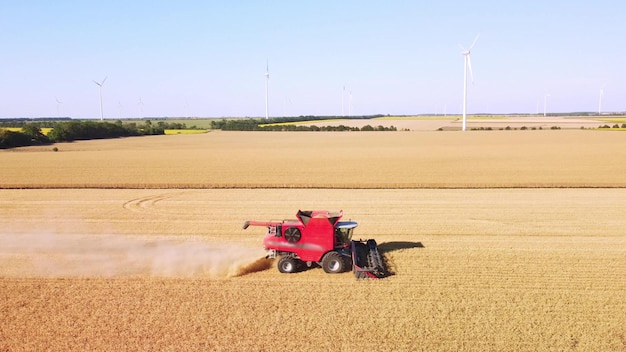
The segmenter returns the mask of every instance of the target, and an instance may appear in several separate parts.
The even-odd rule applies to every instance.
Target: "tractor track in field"
[[[125,202],[123,205],[123,208],[130,211],[140,213],[164,213],[171,214],[170,211],[159,210],[158,204],[162,202],[171,199],[184,193],[185,192],[171,192],[165,193],[155,194],[143,197],[135,198]]]

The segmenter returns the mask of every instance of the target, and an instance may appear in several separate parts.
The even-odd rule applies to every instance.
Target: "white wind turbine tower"
[[[98,82],[94,80],[93,81],[99,88],[100,107],[100,115],[102,121],[103,119],[103,113],[102,94],[102,87],[105,82],[107,78],[106,75],[105,78],[101,81],[103,82]]]
[[[265,93],[266,113],[265,115],[266,119],[269,119],[269,64],[267,60],[266,65],[266,73],[264,74],[265,80]]]
[[[60,105],[64,102],[60,101],[56,96],[55,98],[57,105],[57,117],[61,118],[60,117]]]
[[[539,109],[540,99],[538,99],[536,103],[536,115],[539,115]]]
[[[342,117],[345,116],[344,109],[344,100],[345,86],[343,86],[341,96],[341,111]]]
[[[601,115],[602,111],[602,105],[604,97],[604,87],[600,89],[599,100],[598,115]]]
[[[479,38],[479,33],[475,38],[469,49],[465,50],[460,44],[462,51],[461,53],[464,57],[464,81],[463,94],[462,125],[462,130],[465,131],[466,129],[467,101],[467,74],[468,68],[471,78],[473,84],[473,75],[471,65],[471,60],[470,55],[473,47]]]

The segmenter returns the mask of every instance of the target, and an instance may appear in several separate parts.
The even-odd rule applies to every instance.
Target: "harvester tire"
[[[298,264],[296,259],[292,257],[288,256],[285,256],[280,258],[277,265],[278,267],[279,272],[284,273],[292,273],[296,272],[298,268]]]
[[[346,266],[346,262],[341,254],[337,252],[333,251],[326,254],[323,258],[321,263],[323,270],[327,273],[340,273],[344,271]]]

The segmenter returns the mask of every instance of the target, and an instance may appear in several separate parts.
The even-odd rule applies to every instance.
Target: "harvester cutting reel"
[[[384,263],[378,249],[377,242],[373,239],[353,241],[351,243],[351,248],[353,271],[357,278],[382,278],[388,276],[388,274],[385,268]]]

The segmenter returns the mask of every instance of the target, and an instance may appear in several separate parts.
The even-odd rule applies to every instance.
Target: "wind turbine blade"
[[[94,80],[92,80],[92,82],[99,86],[100,86],[102,85],[98,82]]]
[[[108,77],[109,76],[105,76],[105,77],[101,83],[102,86],[106,80]]]
[[[469,51],[471,51],[474,46],[479,38],[480,34],[478,34],[475,38],[468,50]]]
[[[468,53],[466,56],[467,58],[467,62],[470,75],[472,84],[474,83],[473,73],[471,63],[471,57]]]

